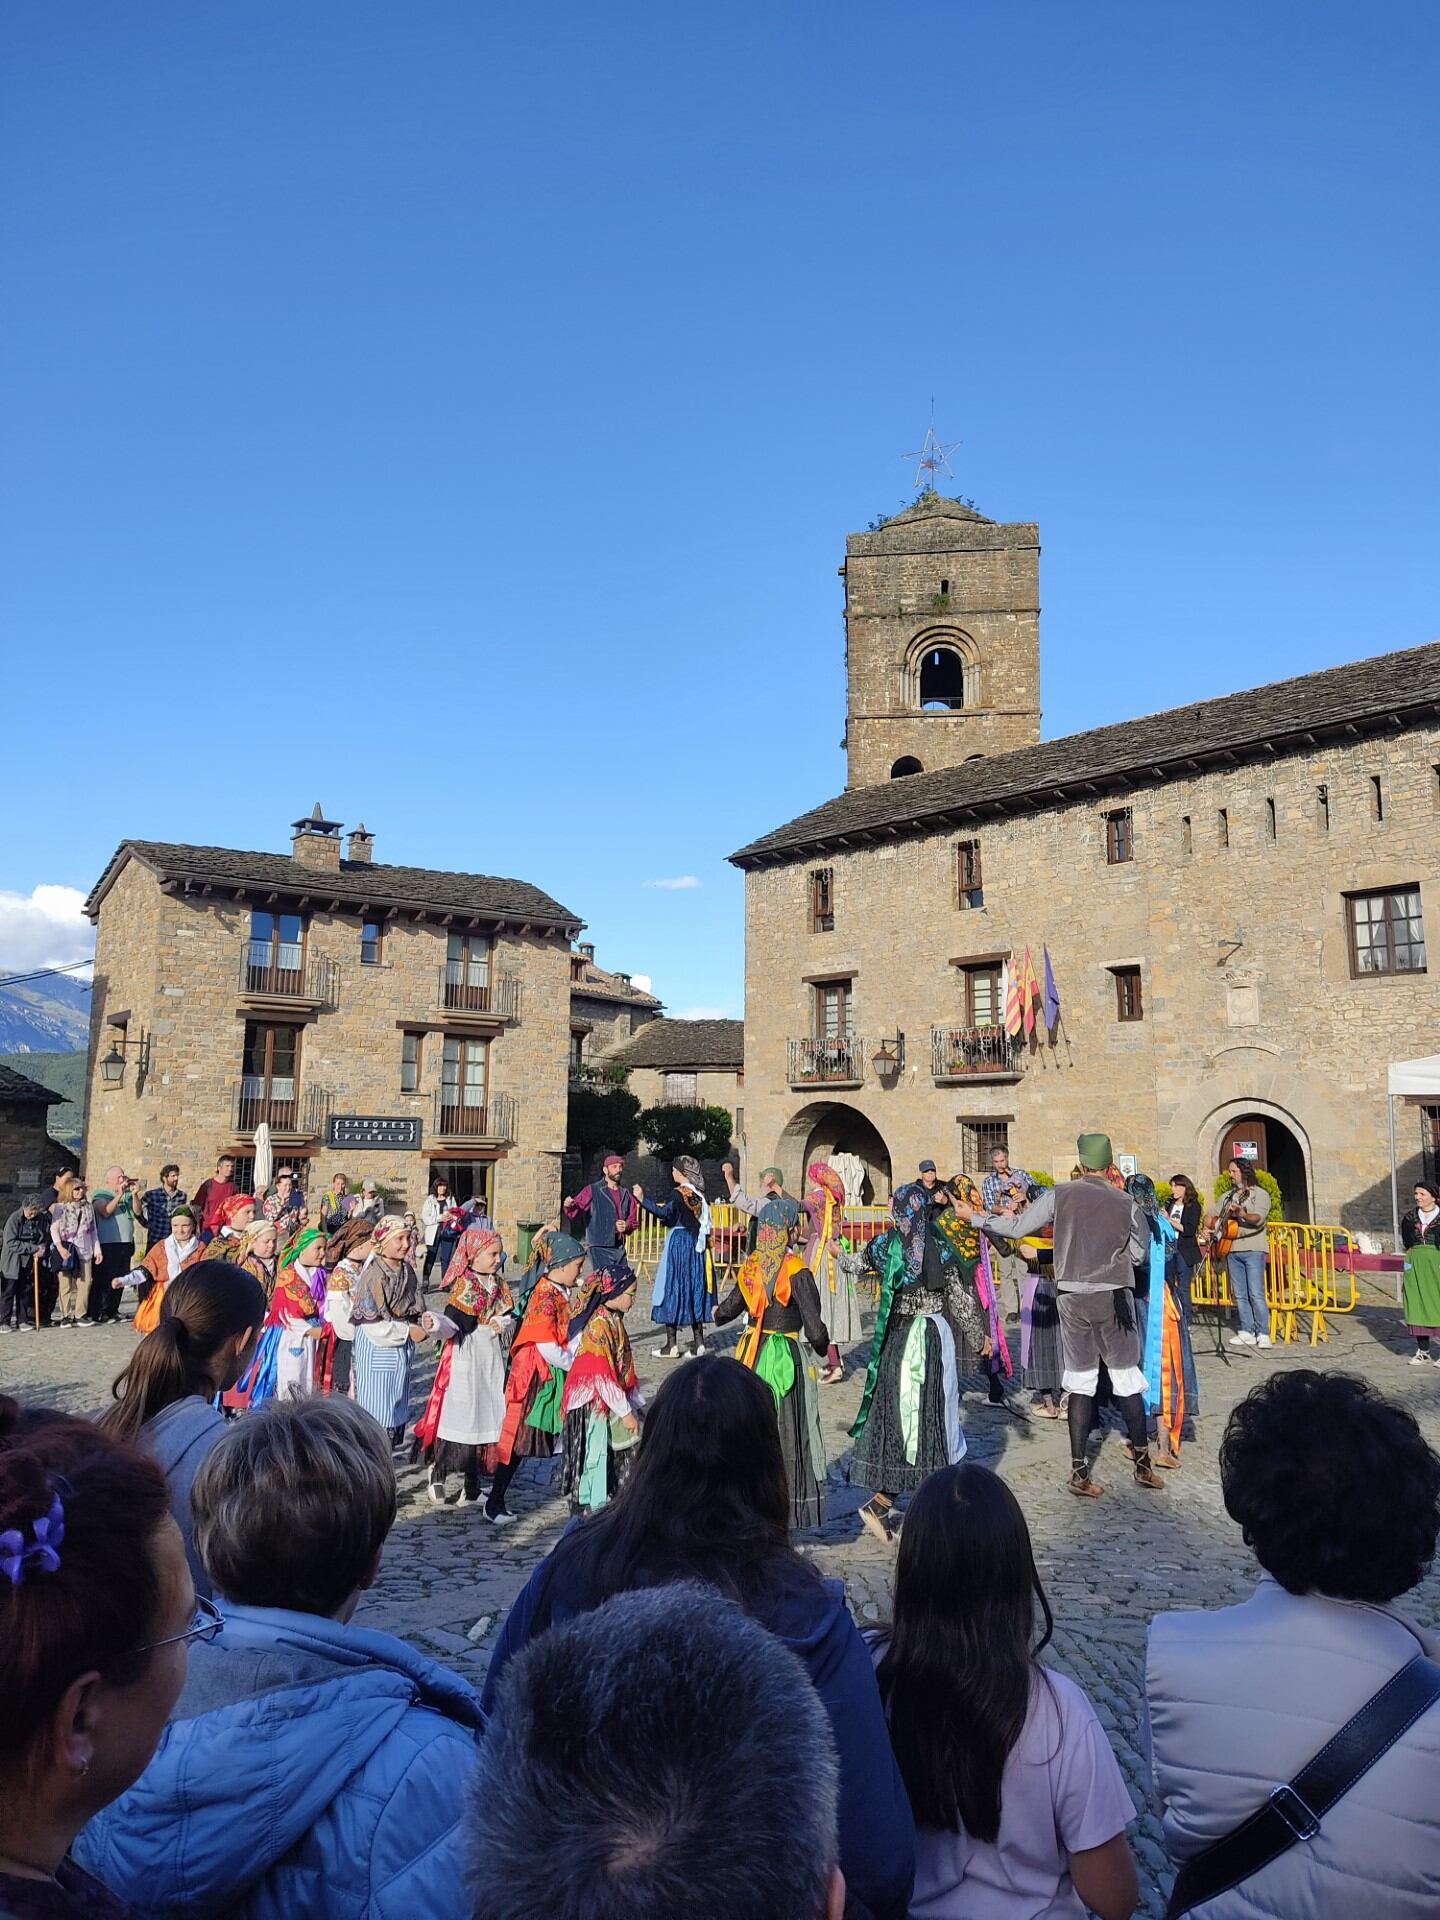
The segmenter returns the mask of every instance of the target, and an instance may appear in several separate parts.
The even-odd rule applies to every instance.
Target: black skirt
[[[852,1482],[893,1496],[914,1492],[931,1473],[950,1463],[946,1433],[944,1385],[941,1338],[935,1326],[927,1318],[925,1368],[920,1402],[917,1453],[913,1464],[906,1457],[900,1410],[900,1387],[905,1344],[914,1320],[891,1315],[880,1356],[875,1392],[864,1428],[856,1441],[851,1470]]]

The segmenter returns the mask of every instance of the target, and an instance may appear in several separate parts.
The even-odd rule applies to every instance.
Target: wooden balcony
[[[338,963],[326,956],[307,957],[299,944],[283,943],[277,946],[268,941],[246,941],[241,957],[238,984],[240,999],[248,1009],[311,1012],[334,1009],[338,1003]]]
[[[238,1135],[252,1138],[259,1125],[268,1125],[277,1144],[297,1144],[320,1138],[334,1103],[330,1090],[314,1086],[298,1089],[292,1079],[277,1080],[267,1083],[255,1076],[242,1076],[235,1088],[232,1104],[232,1126]]]
[[[1002,1027],[933,1026],[931,1030],[932,1076],[937,1086],[978,1081],[1014,1081],[1022,1077],[1027,1062],[1022,1038],[1009,1036]]]
[[[516,1125],[516,1104],[512,1095],[494,1094],[482,1105],[457,1104],[458,1089],[442,1089],[435,1097],[434,1114],[434,1139],[436,1144],[501,1147],[514,1144]]]

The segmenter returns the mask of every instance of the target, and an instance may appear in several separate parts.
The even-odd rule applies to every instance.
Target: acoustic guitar
[[[1239,1223],[1237,1214],[1243,1198],[1237,1191],[1233,1191],[1225,1199],[1216,1213],[1206,1217],[1196,1240],[1203,1254],[1207,1254],[1213,1263],[1223,1260],[1232,1249],[1238,1237]]]

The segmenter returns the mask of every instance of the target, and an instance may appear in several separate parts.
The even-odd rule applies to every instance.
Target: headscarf
[[[698,1161],[691,1155],[679,1155],[672,1163],[672,1169],[688,1187],[692,1189],[698,1200],[703,1203],[706,1198],[704,1190],[702,1173]]]
[[[918,1181],[906,1183],[896,1190],[892,1197],[892,1215],[900,1240],[905,1268],[911,1279],[918,1279],[922,1272],[931,1196]]]
[[[303,1253],[322,1238],[318,1229],[306,1227],[299,1232],[288,1244],[279,1257],[281,1266],[287,1266],[295,1264]],[[316,1263],[307,1260],[303,1263],[308,1266]]]
[[[449,1287],[448,1304],[476,1317],[493,1312],[497,1305],[508,1304],[509,1298],[498,1267],[492,1275],[481,1275],[471,1270],[474,1258],[485,1250],[498,1249],[503,1253],[503,1243],[499,1234],[486,1227],[474,1226],[466,1230],[446,1268],[445,1279]]]
[[[756,1217],[757,1227],[756,1246],[741,1266],[737,1279],[742,1295],[753,1318],[758,1321],[771,1303],[788,1304],[790,1294],[789,1279],[782,1275],[790,1249],[790,1224],[784,1207],[771,1199],[763,1205]]]
[[[233,1227],[239,1215],[245,1208],[256,1209],[257,1203],[254,1195],[234,1195],[223,1205],[221,1218],[223,1224]]]
[[[402,1216],[386,1213],[373,1227],[373,1242],[376,1253],[385,1239],[396,1233],[410,1233]]]
[[[320,1252],[323,1256],[323,1237],[317,1228],[305,1228],[298,1233],[279,1256],[278,1267],[279,1274],[307,1287],[317,1311],[323,1307],[325,1295],[325,1281],[323,1269],[318,1262],[305,1261],[305,1265],[310,1268],[314,1277],[307,1282],[301,1282],[295,1270],[303,1254],[319,1243]]]
[[[182,1216],[189,1218],[192,1222],[198,1226],[198,1220],[194,1208],[187,1203],[183,1203],[171,1211],[169,1217],[172,1229],[174,1220]]]
[[[638,1287],[638,1278],[622,1253],[613,1265],[599,1270],[592,1278],[586,1299],[578,1312],[571,1317],[567,1331],[567,1341],[573,1344],[578,1334],[583,1332],[598,1310],[630,1290]]]
[[[465,1228],[458,1241],[446,1266],[443,1278],[446,1285],[453,1288],[469,1271],[475,1255],[491,1248],[500,1248],[503,1254],[503,1242],[500,1235],[489,1226],[478,1222]]]
[[[981,1234],[951,1206],[938,1211],[935,1217],[937,1229],[959,1255],[969,1263],[979,1259]],[[986,1211],[980,1189],[970,1174],[959,1173],[945,1183],[952,1196],[964,1206],[979,1211]]]
[[[539,1274],[548,1274],[555,1268],[584,1257],[584,1250],[580,1243],[567,1233],[552,1229],[547,1236],[545,1250],[539,1266]]]

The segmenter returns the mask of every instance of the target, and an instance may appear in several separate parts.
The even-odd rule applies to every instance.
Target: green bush
[[[1256,1183],[1269,1194],[1271,1201],[1270,1221],[1277,1221],[1286,1219],[1284,1197],[1278,1183],[1268,1171],[1254,1168]],[[1213,1189],[1213,1197],[1218,1203],[1230,1190],[1229,1176],[1222,1170],[1216,1179]]]
[[[568,1103],[567,1148],[580,1157],[582,1168],[588,1172],[592,1156],[608,1148],[625,1155],[633,1150],[639,1137],[640,1101],[623,1085],[584,1084],[571,1086]]]
[[[1046,1189],[1054,1186],[1053,1177],[1045,1171],[1031,1168],[1026,1170],[1030,1180],[1037,1188]]]
[[[650,1152],[663,1161],[671,1161],[683,1153],[700,1160],[722,1158],[730,1151],[733,1122],[731,1113],[723,1107],[666,1105],[643,1110],[638,1117],[638,1131]]]

